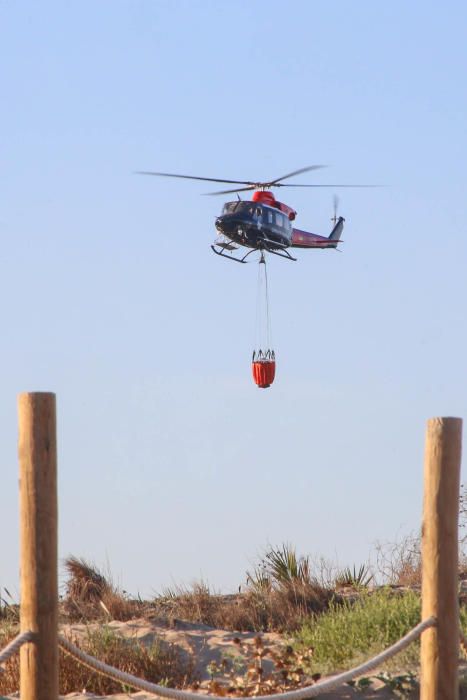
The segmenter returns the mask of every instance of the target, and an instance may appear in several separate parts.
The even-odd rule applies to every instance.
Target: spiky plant
[[[309,559],[308,557],[297,557],[295,550],[290,544],[285,543],[280,547],[270,548],[265,555],[263,561],[265,573],[279,586],[293,582],[307,584],[311,582]]]
[[[357,572],[355,565],[351,568],[347,567],[337,575],[335,583],[336,587],[367,588],[373,579],[373,575],[365,564],[362,564]]]

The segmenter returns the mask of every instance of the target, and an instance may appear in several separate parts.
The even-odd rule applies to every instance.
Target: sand
[[[113,631],[127,638],[134,638],[144,644],[150,645],[156,640],[177,645],[183,654],[190,655],[201,679],[208,679],[207,666],[212,662],[219,662],[225,652],[237,649],[233,641],[237,636],[244,643],[252,643],[256,635],[252,633],[239,633],[213,628],[203,625],[174,620],[170,627],[161,620],[142,618],[124,622],[112,621],[107,624]],[[337,690],[319,695],[324,700],[356,700],[360,698],[368,700],[393,700],[398,696],[391,692],[382,682],[375,679],[370,687],[363,691],[358,691],[345,684]],[[155,695],[145,692],[121,693],[105,696],[95,695],[84,690],[60,696],[61,700],[100,700],[104,697],[108,700],[154,700]],[[77,640],[84,638],[89,630],[99,628],[100,623],[93,624],[75,624],[62,626],[60,632],[71,638]],[[283,644],[285,640],[281,635],[274,633],[262,633],[261,637],[266,645],[276,646]],[[464,660],[460,665],[460,672],[463,677],[467,677],[467,665]],[[464,687],[460,693],[461,700],[467,700],[467,693]],[[8,696],[11,700],[19,698],[19,692]],[[418,691],[409,696],[415,700],[419,696]],[[200,690],[200,697],[207,697],[204,690]]]
[[[169,644],[175,644],[181,649],[183,654],[191,655],[200,678],[205,680],[209,678],[207,670],[209,663],[221,661],[224,653],[237,650],[233,641],[236,637],[245,643],[252,643],[256,635],[252,633],[236,633],[229,631],[211,628],[207,626],[175,620],[171,627],[162,621],[155,619],[137,619],[126,622],[113,621],[107,624],[113,631],[127,638],[133,638],[148,645],[158,639]],[[347,685],[343,685],[341,689],[320,695],[323,700],[356,700],[361,697],[370,700],[392,700],[396,697],[379,681],[375,681],[371,687],[362,692],[357,691]],[[97,627],[97,625],[64,625],[61,632],[74,639],[80,639],[86,635],[86,631]],[[146,692],[135,692],[133,693],[120,693],[105,697],[109,700],[153,700],[155,696]],[[67,700],[96,700],[103,697],[84,691],[80,693],[73,693],[60,697]],[[266,645],[277,646],[284,643],[283,637],[275,633],[263,633],[261,637]]]

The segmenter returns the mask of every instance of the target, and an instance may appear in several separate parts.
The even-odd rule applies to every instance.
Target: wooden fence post
[[[459,696],[458,681],[459,635],[458,576],[458,526],[462,425],[461,418],[434,418],[428,421],[425,450],[422,543],[422,620],[432,616],[437,617],[437,626],[423,632],[421,642],[421,700],[457,700]]]
[[[56,415],[55,395],[50,393],[23,393],[18,398],[19,420],[20,510],[20,600],[21,632],[30,630],[36,633],[36,640],[23,645],[20,652],[20,700],[58,700],[58,569],[57,560]]]

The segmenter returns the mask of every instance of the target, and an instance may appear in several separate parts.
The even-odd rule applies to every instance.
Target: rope
[[[258,270],[256,290],[256,307],[255,312],[254,335],[254,346],[256,350],[261,348],[262,335],[261,328],[261,320],[262,316],[261,311],[262,307],[261,302],[261,264],[258,264]]]
[[[269,293],[266,260],[264,251],[262,251],[258,267],[257,289],[256,302],[255,325],[255,347],[258,349],[271,349],[273,340],[272,337],[270,312],[269,307]]]
[[[35,634],[31,631],[26,631],[16,636],[0,653],[0,665],[2,664],[18,651],[23,644],[34,639]]]
[[[433,616],[415,626],[412,630],[390,647],[368,661],[350,670],[314,685],[287,692],[268,695],[266,700],[303,700],[317,696],[324,692],[331,690],[356,677],[374,669],[399,652],[420,636],[425,629],[436,625],[436,620]],[[97,660],[84,652],[63,636],[59,636],[59,646],[67,653],[74,657],[84,665],[98,672],[126,685],[164,697],[171,698],[175,700],[200,700],[200,694],[164,687],[136,677],[130,674],[123,672]],[[209,700],[225,700],[223,696],[209,695]]]
[[[265,260],[264,265],[265,291],[266,313],[266,319],[267,329],[266,327],[268,349],[272,348],[271,347],[272,339],[269,305],[269,299],[268,280],[266,262]]]

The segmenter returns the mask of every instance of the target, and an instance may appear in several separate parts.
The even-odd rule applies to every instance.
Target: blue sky
[[[0,585],[18,591],[17,393],[38,390],[56,392],[58,401],[60,556],[81,555],[110,572],[127,591],[149,595],[169,585],[204,578],[216,589],[235,590],[266,545],[293,542],[299,553],[329,557],[344,566],[366,561],[377,540],[390,540],[420,527],[425,419],[435,415],[467,416],[465,299],[467,110],[465,30],[467,11],[464,3],[216,1],[8,2],[0,1],[0,238],[0,286],[2,322],[0,416],[1,509],[4,532]],[[137,177],[135,170],[158,170],[232,179],[269,179],[316,162],[330,168],[300,177],[300,182],[382,184],[380,189],[340,190],[340,212],[346,219],[342,252],[300,251],[297,264],[273,258],[269,266],[272,325],[278,363],[276,383],[268,392],[255,389],[250,374],[256,299],[257,265],[234,266],[212,255],[213,224],[225,198],[200,196],[211,188],[195,182]],[[297,226],[318,233],[329,233],[334,189],[280,190],[281,197],[298,211]]]

